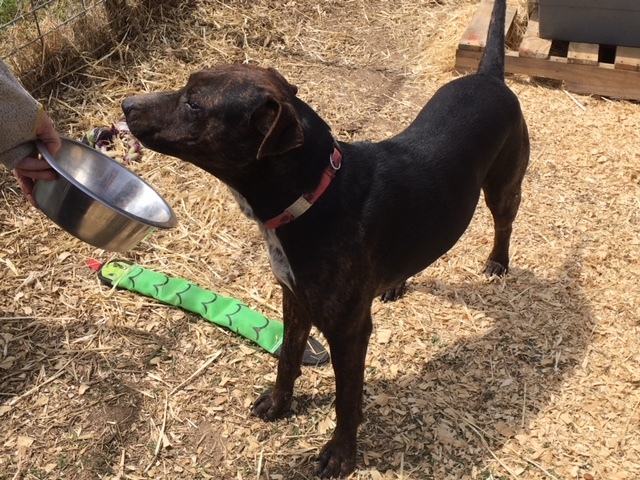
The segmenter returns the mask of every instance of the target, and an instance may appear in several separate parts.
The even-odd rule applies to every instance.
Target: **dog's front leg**
[[[302,309],[293,294],[287,287],[283,285],[283,303],[284,337],[278,363],[276,381],[274,387],[268,390],[257,399],[253,406],[253,414],[266,421],[272,421],[282,417],[291,405],[294,383],[297,377],[301,375],[301,364],[311,327],[311,323],[308,316]]]
[[[319,456],[318,475],[324,478],[347,476],[355,469],[356,461],[357,431],[363,417],[362,412],[363,390],[365,361],[368,343],[372,329],[371,308],[367,307],[361,314],[341,317],[344,321],[336,323],[339,327],[336,331],[324,332],[329,344],[331,353],[336,382],[336,428],[331,439],[323,448]]]

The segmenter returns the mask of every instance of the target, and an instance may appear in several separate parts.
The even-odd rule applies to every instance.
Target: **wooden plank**
[[[640,48],[617,47],[615,64],[603,63],[598,62],[599,45],[573,42],[569,44],[568,58],[550,56],[551,41],[539,38],[539,18],[534,10],[519,52],[507,51],[505,61],[505,72],[559,80],[564,81],[567,89],[576,93],[600,95],[633,100],[640,100]],[[469,72],[476,71],[485,45],[492,4],[484,0],[476,12],[474,18],[456,52],[456,70],[460,72]],[[515,9],[506,22],[509,29],[515,15]]]
[[[637,48],[620,46],[616,48],[615,68],[618,69],[636,71],[640,71],[640,48]]]
[[[592,65],[597,67],[598,63],[599,44],[571,42],[569,44],[569,48],[567,58],[568,62],[574,64]]]
[[[521,57],[534,58],[545,58],[549,57],[552,41],[547,39],[540,38],[539,33],[539,10],[536,8],[531,14],[528,23],[527,28],[519,49],[519,53]]]
[[[522,74],[565,81],[568,89],[577,93],[592,94],[628,99],[640,100],[640,72],[616,69],[612,65],[602,64],[596,66],[568,63],[567,59],[553,56],[548,59],[541,59],[520,57],[516,52],[507,52],[506,61],[506,72]],[[482,53],[469,51],[458,50],[456,67],[457,71],[476,71]]]
[[[458,46],[458,49],[474,51],[482,51],[486,45],[489,24],[494,1],[483,0],[475,12],[470,23],[465,32]],[[505,23],[505,31],[508,32],[518,10],[512,6],[507,8]]]
[[[475,51],[481,51],[484,47],[486,43],[486,39],[489,25],[493,2],[482,1],[476,10],[461,40],[458,48],[461,49]]]
[[[577,94],[586,95],[599,95],[607,97],[630,100],[640,100],[640,89],[631,87],[628,89],[609,81],[602,84],[592,85],[587,77],[587,81],[583,80],[579,82],[566,82],[565,85],[566,90]],[[636,79],[637,83],[640,79]]]

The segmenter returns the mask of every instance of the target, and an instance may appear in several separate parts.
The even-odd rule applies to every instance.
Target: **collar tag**
[[[289,206],[286,210],[288,212],[292,215],[297,218],[308,210],[312,205],[312,204],[303,197],[305,196],[300,196],[294,203]]]

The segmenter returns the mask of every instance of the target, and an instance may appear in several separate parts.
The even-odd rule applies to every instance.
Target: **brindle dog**
[[[318,471],[321,478],[347,475],[355,469],[357,428],[362,419],[362,398],[366,351],[372,327],[371,304],[376,295],[390,301],[402,294],[405,280],[425,268],[453,246],[471,222],[482,189],[495,225],[494,245],[484,268],[487,275],[503,275],[508,269],[510,235],[521,197],[521,185],[529,157],[528,133],[519,103],[504,81],[504,36],[505,0],[495,2],[486,49],[478,73],[457,79],[441,87],[406,130],[380,143],[344,143],[335,141],[327,124],[296,95],[297,89],[274,70],[245,65],[231,65],[192,74],[186,86],[175,92],[141,95],[124,100],[123,107],[131,132],[148,148],[192,162],[230,186],[244,213],[256,221],[266,241],[273,270],[283,289],[283,316],[286,330],[274,387],[258,398],[253,407],[254,414],[269,422],[283,416],[290,405],[306,342],[312,324],[324,334],[329,345],[336,379],[336,427],[332,437],[320,453]]]

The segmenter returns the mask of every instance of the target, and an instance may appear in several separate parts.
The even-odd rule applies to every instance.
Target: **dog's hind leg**
[[[380,296],[380,300],[384,302],[390,302],[395,301],[401,298],[405,294],[407,289],[405,280],[394,287],[386,291]]]
[[[301,375],[301,364],[311,327],[309,316],[296,299],[294,295],[287,287],[283,285],[283,314],[285,329],[283,343],[280,353],[278,364],[275,386],[261,395],[254,403],[252,413],[266,421],[272,421],[282,417],[290,407],[292,400],[295,380]]]
[[[526,132],[526,126],[523,125],[524,133],[516,154],[510,153],[509,157],[497,163],[488,174],[483,187],[486,203],[493,216],[494,224],[494,242],[492,250],[484,266],[484,272],[488,277],[496,275],[501,276],[508,272],[509,264],[509,249],[513,223],[517,214],[521,200],[521,189],[522,183],[529,159],[529,141]]]

